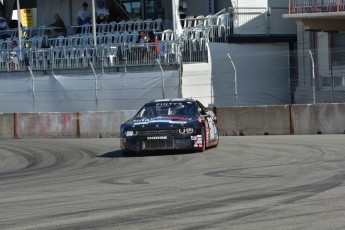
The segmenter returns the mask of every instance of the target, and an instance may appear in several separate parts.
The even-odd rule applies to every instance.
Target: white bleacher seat
[[[135,21],[133,20],[128,20],[126,23],[126,29],[129,33],[130,32],[134,30],[135,30]]]
[[[154,32],[158,32],[162,31],[163,23],[162,19],[160,18],[158,18],[154,20],[153,30]]]
[[[99,23],[101,24],[97,24],[97,29],[98,33],[102,33],[103,34],[108,32],[109,31],[108,27],[110,26],[106,23]]]
[[[199,26],[199,27],[204,25],[205,16],[204,15],[200,15],[195,18],[193,27],[195,27]]]
[[[144,21],[144,25],[143,23],[144,27],[143,30],[145,30],[147,32],[153,30],[154,22],[152,19],[147,19],[145,20]]]
[[[102,33],[101,33],[97,35],[97,44],[100,45],[105,43],[105,35]]]
[[[171,29],[172,30],[173,29],[173,25],[172,21],[168,19],[164,19],[163,22],[163,31],[166,30]]]
[[[50,66],[47,65],[51,58],[50,55],[51,54],[50,49],[31,49],[30,52],[29,64],[33,69],[38,70],[46,69]]]
[[[84,34],[90,34],[92,29],[92,25],[88,23],[86,24],[84,24],[81,28],[81,33]]]
[[[112,40],[112,44],[116,43],[120,43],[120,33],[118,32],[112,32],[114,33],[109,33],[106,35],[107,39],[111,39]],[[107,41],[105,42],[109,44],[109,41]],[[112,38],[109,38],[110,37]]]
[[[193,27],[194,21],[194,16],[187,16],[184,21],[183,29],[184,28],[189,28]]]
[[[129,41],[129,33],[126,31],[125,31],[121,33],[121,37],[120,42],[123,43],[128,43]]]
[[[5,48],[5,41],[2,39],[0,39],[0,50],[4,50]]]
[[[218,37],[223,37],[221,36],[226,35],[227,31],[226,31],[229,27],[228,16],[225,14],[220,14],[217,19],[218,35]]]
[[[139,36],[139,32],[137,31],[132,31],[129,35],[129,41],[127,42],[132,43],[137,43],[138,41]]]
[[[55,41],[55,46],[57,46],[61,47],[66,46],[66,41],[67,39],[63,36],[58,36]]]
[[[41,36],[40,37],[45,35],[46,27],[48,26],[44,25],[42,25],[38,27],[37,30],[37,36]]]
[[[64,68],[66,66],[65,63],[66,60],[65,49],[64,47],[54,47],[52,50],[53,56],[52,63],[54,68]]]
[[[113,21],[109,23],[109,27],[108,28],[109,32],[113,32],[112,33],[116,31],[117,31],[117,22],[115,21]]]
[[[119,21],[121,22],[117,23],[117,30],[121,32],[124,31],[126,31],[127,27],[126,29],[126,22],[124,21]]]
[[[82,46],[86,46],[90,45],[89,40],[89,35],[85,34],[82,34],[79,39],[79,45]]]
[[[162,34],[161,40],[164,41],[169,41],[174,40],[174,32],[170,29],[163,31]]]
[[[143,24],[144,24],[143,20],[136,20],[135,23],[135,29],[136,31],[140,31],[144,29]]]
[[[117,64],[118,60],[118,46],[114,45],[106,45],[108,46],[104,46],[104,50],[105,66],[113,66]]]

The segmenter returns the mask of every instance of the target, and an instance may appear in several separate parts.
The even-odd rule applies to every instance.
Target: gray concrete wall
[[[216,112],[218,120],[219,129],[219,133],[226,136],[247,135],[286,135],[290,134],[290,117],[289,106],[260,106],[258,107],[229,107],[217,108]]]
[[[293,105],[271,106],[243,107],[216,107],[215,110],[218,118],[219,132],[222,135],[285,135],[294,134],[298,135],[309,134],[345,134],[345,104],[316,104],[314,105]],[[134,115],[136,111],[132,110],[126,110],[122,111],[97,112],[69,113],[16,113],[0,114],[0,139],[23,138],[84,138],[119,137],[119,131],[121,123]]]
[[[137,111],[131,110],[126,111],[102,112],[86,112],[80,114],[80,137],[83,138],[112,137],[119,136],[119,129],[122,122],[126,120],[135,115]]]
[[[345,134],[345,104],[316,104],[312,105],[292,105],[293,116],[293,126],[296,134],[314,134],[318,133],[327,134]]]
[[[14,118],[13,114],[5,114],[1,113],[0,116],[0,139],[9,139],[14,137]]]

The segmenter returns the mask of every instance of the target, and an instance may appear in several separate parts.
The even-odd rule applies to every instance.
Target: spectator
[[[158,38],[153,32],[154,31],[150,31],[149,34],[149,42],[151,42],[155,44],[154,48],[153,46],[152,49],[152,58],[155,59],[156,59],[158,53],[159,54],[161,50],[161,49],[159,45]]]
[[[53,17],[54,17],[55,22],[49,25],[51,27],[57,27],[53,29],[55,30],[53,31],[55,31],[57,36],[66,36],[67,32],[66,26],[65,25],[59,14],[55,13]]]
[[[16,40],[12,40],[12,52],[10,54],[10,68],[16,70],[18,70],[22,61],[24,61],[24,57],[23,53],[20,49],[18,45]]]
[[[140,36],[139,43],[145,43],[149,42],[149,38],[147,36],[145,31],[140,31]]]
[[[98,8],[96,10],[96,23],[107,23],[109,18],[109,16],[110,14],[108,9],[106,8],[103,0],[99,0],[98,3]]]
[[[186,0],[180,0],[179,5],[179,15],[181,20],[181,24],[182,28],[184,24],[184,19],[186,18],[187,14],[187,5]]]
[[[144,44],[149,42],[149,38],[147,36],[145,31],[140,31],[140,35],[139,44],[141,44],[139,48],[138,58],[143,62],[147,62],[147,59],[149,47],[148,45],[144,45]]]
[[[82,6],[84,8],[80,10],[77,13],[77,22],[79,26],[81,26],[87,24],[91,24],[91,13],[89,9],[88,11],[88,3],[84,2]]]

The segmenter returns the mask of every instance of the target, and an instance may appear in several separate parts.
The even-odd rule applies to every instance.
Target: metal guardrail
[[[321,0],[323,1],[317,0],[289,0],[289,14],[310,13],[315,13],[332,12],[336,12],[345,11],[345,0]]]

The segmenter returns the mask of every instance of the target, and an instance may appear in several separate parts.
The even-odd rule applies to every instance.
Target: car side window
[[[202,115],[207,115],[207,111],[205,107],[203,107],[197,100],[197,104],[198,112]]]

